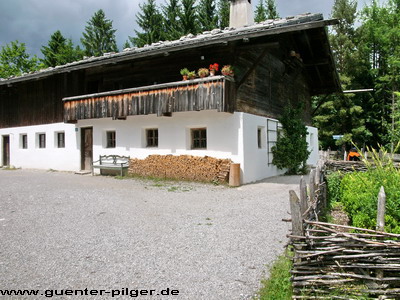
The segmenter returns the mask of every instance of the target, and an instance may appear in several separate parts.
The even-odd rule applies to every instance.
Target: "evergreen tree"
[[[178,0],[168,0],[167,5],[162,7],[163,25],[164,30],[163,31],[165,35],[165,40],[177,40],[183,35],[179,20],[179,12],[181,9],[180,5]]]
[[[308,145],[306,139],[308,133],[305,125],[301,118],[301,109],[296,109],[289,106],[284,110],[281,118],[279,120],[282,126],[282,134],[278,135],[278,139],[276,145],[272,147],[273,159],[272,163],[280,169],[288,169],[286,174],[297,174],[301,172],[304,173],[306,166],[306,162],[310,154],[308,150]]]
[[[201,28],[201,31],[210,31],[218,27],[218,17],[216,13],[216,9],[215,0],[200,0],[199,4],[197,7],[197,13]]]
[[[81,42],[85,49],[85,54],[89,56],[100,56],[108,52],[117,52],[118,50],[116,43],[115,34],[116,30],[114,30],[112,25],[112,21],[106,18],[104,11],[101,9],[97,11],[87,23],[88,24],[85,28],[85,32],[83,32],[83,38],[81,38]]]
[[[143,4],[139,4],[141,11],[136,15],[137,23],[141,28],[144,32],[139,32],[135,30],[136,37],[129,37],[132,44],[138,47],[142,47],[147,44],[149,45],[153,43],[164,39],[163,22],[163,18],[156,5],[155,0],[147,0],[147,2]]]
[[[279,18],[279,15],[276,8],[275,0],[267,0],[267,9],[266,7],[267,13],[267,18],[270,19],[275,19]]]
[[[314,123],[319,129],[319,137],[323,148],[334,147],[335,142],[331,136],[341,134],[345,136],[336,143],[338,145],[345,144],[350,145],[351,141],[362,144],[367,141],[371,134],[365,125],[364,113],[360,96],[353,94],[338,94],[321,98],[317,101],[325,101],[319,108],[318,113],[314,117]],[[337,18],[339,23],[334,29],[330,37],[332,48],[335,55],[337,67],[342,85],[343,90],[353,89],[357,85],[354,81],[354,68],[357,56],[356,49],[354,42],[354,23],[356,19],[356,12],[357,2],[353,0],[335,0],[332,13],[332,17]]]
[[[198,17],[196,13],[196,5],[195,7],[196,0],[182,0],[181,3],[182,4],[182,8],[179,14],[180,24],[182,29],[182,33],[185,35],[190,33],[195,35],[200,32],[200,29],[198,25]]]
[[[257,6],[256,5],[255,15],[255,19],[254,17],[255,22],[261,22],[266,20],[267,18],[267,11],[264,5],[264,0],[259,0],[259,2]]]
[[[39,69],[39,62],[36,56],[31,57],[26,51],[26,47],[24,43],[20,43],[16,40],[2,47],[0,53],[0,77],[5,79],[14,76],[18,76],[24,73],[35,71]]]
[[[375,88],[375,93],[365,96],[363,101],[366,117],[368,121],[367,126],[373,133],[373,141],[383,144],[397,143],[392,133],[396,130],[393,126],[397,123],[395,119],[396,113],[396,99],[395,92],[399,90],[400,86],[400,47],[398,46],[400,41],[400,30],[399,26],[400,18],[400,0],[391,0],[381,5],[376,1],[372,2],[371,6],[365,8],[362,13],[363,24],[357,29],[357,44],[360,52],[361,58],[359,63],[362,67],[357,74],[357,80]]]
[[[132,48],[131,47],[131,45],[129,41],[127,40],[126,40],[123,45],[122,49]]]
[[[218,6],[218,10],[219,20],[218,19],[219,28],[223,29],[227,27],[229,27],[230,9],[230,4],[229,0],[219,0]]]
[[[47,46],[42,46],[41,52],[42,52],[45,58],[41,60],[45,67],[54,67],[58,65],[63,65],[67,63],[79,60],[83,57],[83,52],[79,47],[75,48],[74,47],[71,39],[66,39],[58,29],[56,32],[52,34],[49,41]]]
[[[335,0],[332,12],[332,18],[338,19],[339,23],[338,25],[334,26],[334,34],[330,36],[332,47],[335,54],[338,71],[341,74],[348,74],[350,70],[349,70],[354,64],[354,52],[355,54],[354,36],[355,32],[354,25],[356,19],[357,7],[357,0]]]

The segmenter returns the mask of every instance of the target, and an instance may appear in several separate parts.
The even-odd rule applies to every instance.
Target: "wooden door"
[[[81,128],[81,170],[91,170],[91,165],[93,161],[93,128],[89,127],[91,128]]]
[[[3,136],[3,149],[2,154],[3,160],[2,162],[3,166],[9,166],[10,164],[10,139],[8,135],[7,136]]]

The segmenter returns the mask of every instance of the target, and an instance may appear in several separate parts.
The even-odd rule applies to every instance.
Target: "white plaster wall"
[[[129,117],[125,120],[100,119],[94,120],[85,120],[79,121],[77,125],[79,128],[88,127],[93,127],[93,157],[96,161],[100,155],[113,154],[129,156],[133,158],[145,159],[148,155],[156,154],[165,155],[169,154],[178,155],[208,156],[218,158],[228,158],[237,163],[242,163],[242,147],[238,144],[241,139],[240,114],[223,113],[215,111],[201,111],[199,112],[186,112],[174,113],[172,117],[158,117],[155,115]],[[207,150],[191,150],[190,128],[207,128]],[[150,148],[146,147],[145,130],[151,128],[158,128],[158,133],[159,139],[157,148]],[[106,131],[116,131],[116,148],[106,148]]]
[[[319,146],[318,137],[318,129],[314,127],[307,127],[308,133],[307,138],[308,146],[308,150],[311,152],[309,157],[307,161],[307,164],[312,166],[316,166],[319,158],[319,151],[318,144]]]
[[[243,120],[244,156],[244,164],[242,168],[243,173],[242,183],[247,183],[282,174],[286,171],[280,170],[275,166],[271,164],[268,164],[267,135],[267,118],[245,113],[242,113]],[[258,148],[258,140],[257,131],[261,127],[263,136],[261,148]]]
[[[267,118],[245,113],[236,112],[232,114],[213,111],[202,111],[198,112],[188,112],[174,113],[172,117],[158,117],[154,115],[129,117],[125,120],[99,119],[83,120],[74,125],[61,123],[35,126],[0,129],[0,135],[10,135],[10,164],[16,167],[76,171],[80,171],[80,142],[81,128],[88,127],[93,127],[93,159],[97,160],[100,155],[112,154],[129,156],[133,158],[143,159],[152,154],[169,155],[181,155],[208,156],[223,159],[227,158],[241,165],[241,183],[248,183],[284,173],[273,165],[268,163],[267,146]],[[207,128],[207,150],[192,150],[190,146],[190,128]],[[315,165],[318,159],[318,130],[309,126],[307,139],[311,153],[308,164]],[[158,128],[159,136],[159,144],[157,148],[146,148],[145,130],[150,128]],[[116,131],[116,148],[106,148],[106,133],[110,130]],[[56,133],[61,131],[65,132],[65,148],[56,148]],[[37,148],[37,133],[46,133],[46,149]],[[21,149],[21,134],[28,134],[28,149]],[[262,145],[259,149],[257,133],[258,128],[262,128]]]
[[[21,127],[0,129],[0,136],[10,135],[10,165],[20,168],[52,169],[56,170],[73,171],[79,170],[80,166],[80,152],[78,143],[79,137],[78,132],[75,131],[75,125],[62,123]],[[65,148],[57,148],[56,132],[65,132]],[[46,133],[46,148],[38,148],[38,133]],[[22,149],[21,134],[27,134],[28,138],[28,149]],[[0,138],[0,144],[4,140]],[[3,162],[2,156],[0,162]],[[1,155],[3,155],[1,150]]]
[[[243,140],[244,154],[242,170],[242,183],[247,183],[257,181],[265,178],[284,174],[286,170],[280,170],[275,166],[268,163],[268,133],[267,135],[268,124],[267,126],[268,118],[257,116],[250,114],[242,113],[243,123]],[[307,126],[308,133],[307,138],[308,148],[311,153],[307,162],[307,164],[315,166],[318,160],[318,131],[316,128]],[[261,148],[258,148],[258,137],[257,132],[258,128],[262,129],[262,141]],[[271,140],[276,140],[276,133],[271,133],[270,136]],[[275,121],[274,119],[268,119]]]

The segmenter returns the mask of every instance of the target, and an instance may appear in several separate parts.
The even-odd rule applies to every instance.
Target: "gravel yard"
[[[288,189],[297,189],[299,177],[277,177],[238,188],[183,182],[152,181],[131,179],[117,179],[105,176],[83,176],[70,173],[29,170],[0,171],[0,289],[38,289],[42,293],[47,290],[115,290],[114,299],[129,299],[124,294],[126,290],[154,290],[165,293],[167,288],[179,291],[179,295],[161,296],[137,296],[141,299],[251,299],[257,291],[270,263],[283,251],[289,226],[280,220],[289,216]],[[56,299],[111,299],[111,293],[101,296],[57,296]],[[12,299],[44,299],[45,296],[20,296]]]

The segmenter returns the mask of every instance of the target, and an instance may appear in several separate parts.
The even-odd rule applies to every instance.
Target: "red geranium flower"
[[[218,71],[219,69],[219,65],[216,63],[212,64],[210,64],[209,68],[211,72],[211,70]]]

